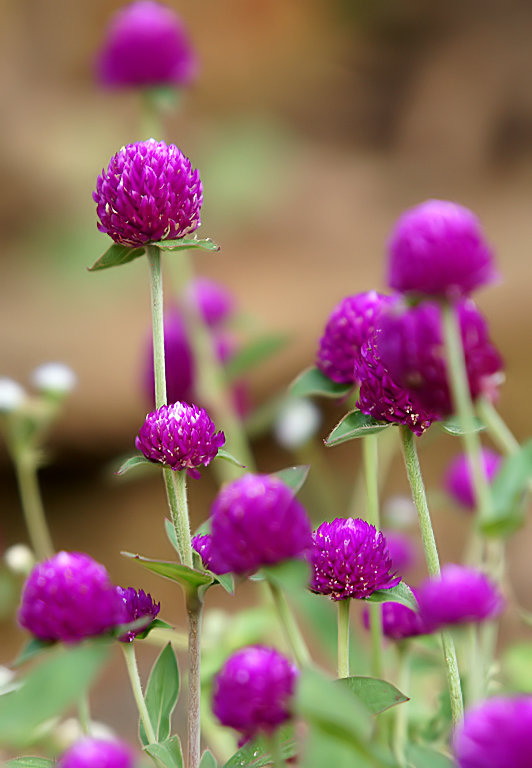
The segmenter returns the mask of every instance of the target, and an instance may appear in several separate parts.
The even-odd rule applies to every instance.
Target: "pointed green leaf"
[[[263,567],[259,574],[268,581],[280,587],[289,593],[308,586],[310,579],[310,568],[309,564],[306,560],[290,559],[281,562],[275,565]]]
[[[271,766],[273,763],[268,744],[264,738],[260,737],[248,742],[225,763],[224,768],[264,768],[264,766]],[[292,725],[280,727],[278,734],[281,757],[285,761],[296,756],[297,752],[297,746],[294,737]]]
[[[179,674],[176,657],[170,642],[163,649],[155,662],[151,671],[146,689],[145,698],[146,705],[155,734],[158,743],[163,743],[169,738],[171,728],[170,719],[177,702],[179,694]],[[146,746],[149,744],[142,721],[140,721],[140,735],[142,743]]]
[[[130,470],[135,468],[141,465],[149,465],[154,466],[154,462],[149,460],[141,454],[137,454],[128,458],[115,472],[116,475],[121,476]]]
[[[338,681],[339,683],[348,687],[365,705],[373,714],[378,714],[396,705],[409,701],[409,698],[400,692],[396,687],[384,680],[378,678],[359,676],[352,676]]]
[[[239,349],[228,361],[224,367],[227,378],[231,381],[235,381],[286,346],[288,339],[286,335],[276,334],[268,334],[253,340],[248,344]]]
[[[234,577],[232,573],[227,573],[225,574],[212,574],[215,582],[220,584],[227,593],[234,595],[235,586],[234,581]]]
[[[179,549],[177,541],[177,537],[175,529],[171,521],[167,518],[165,518],[165,531],[168,539],[175,551],[179,554]]]
[[[511,534],[523,524],[526,513],[526,494],[532,482],[532,438],[522,445],[519,450],[505,459],[493,481],[491,488],[492,496],[492,508],[488,518],[484,518],[479,521],[482,531],[486,534],[494,536],[505,536]]]
[[[417,612],[419,609],[417,601],[412,591],[405,582],[401,581],[398,585],[390,589],[385,589],[376,591],[371,595],[364,599],[368,602],[378,603],[393,602],[400,603],[408,607]]]
[[[322,373],[319,369],[312,367],[303,371],[292,383],[289,388],[290,394],[294,396],[302,397],[314,395],[330,398],[340,398],[350,393],[353,389],[353,383],[342,384],[334,382]]]
[[[178,736],[174,735],[161,743],[154,743],[144,747],[145,752],[160,762],[166,768],[183,768],[183,758],[181,744]]]
[[[444,421],[440,422],[441,428],[450,435],[457,436],[462,436],[466,433],[459,420],[454,416]],[[485,430],[486,428],[485,424],[478,418],[474,416],[474,426],[473,433]]]
[[[164,240],[154,243],[161,251],[174,251],[190,249],[199,249],[212,252],[216,252],[220,250],[220,246],[213,242],[210,238],[200,239],[196,237],[190,238],[182,238],[174,240]]]
[[[23,648],[15,660],[12,665],[15,668],[23,664],[38,655],[54,646],[56,643],[53,641],[46,641],[33,637]]]
[[[329,447],[338,445],[351,440],[380,432],[392,426],[391,423],[386,423],[380,422],[358,410],[353,410],[345,415],[331,432],[324,442]]]
[[[130,262],[138,258],[143,255],[145,251],[145,247],[133,247],[114,243],[87,271],[98,271],[112,267],[119,266]]]
[[[33,756],[29,756],[25,757],[21,757],[10,760],[5,764],[5,768],[53,768],[54,762],[51,760],[45,758]]]
[[[283,469],[272,473],[273,476],[278,478],[296,493],[298,492],[305,482],[308,476],[310,468],[310,465],[299,465]]]
[[[222,448],[219,448],[214,460],[221,459],[227,461],[232,464],[240,468],[247,468],[242,463],[231,454],[227,451]]]
[[[211,752],[207,748],[204,752],[201,758],[199,768],[217,768],[217,762]]]
[[[121,552],[124,556],[138,561],[148,570],[170,580],[180,583],[183,588],[187,591],[194,590],[213,582],[212,576],[204,572],[201,572],[178,563],[150,559],[139,555],[127,552]]]
[[[136,634],[136,640],[141,639],[145,639],[153,630],[160,629],[165,629],[172,630],[175,628],[170,624],[163,620],[156,618],[142,631]]]
[[[412,744],[407,747],[406,752],[408,764],[411,768],[452,768],[456,765],[451,758],[426,746]]]

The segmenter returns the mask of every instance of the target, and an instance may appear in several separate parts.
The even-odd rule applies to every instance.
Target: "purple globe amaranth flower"
[[[373,526],[361,519],[338,518],[330,522],[323,522],[313,534],[313,546],[309,557],[312,570],[310,588],[313,592],[330,596],[334,600],[341,600],[349,598],[366,598],[378,590],[389,589],[397,585],[402,579],[392,572],[392,563],[383,534]]]
[[[191,541],[193,549],[200,555],[204,568],[216,574],[221,574],[229,572],[230,568],[219,559],[216,552],[213,552],[212,545],[212,537],[210,534],[194,535]]]
[[[105,567],[83,553],[62,551],[53,557],[36,565],[24,585],[18,616],[19,623],[41,640],[74,643],[86,637],[99,635],[124,622],[125,615],[124,604],[111,581]]]
[[[392,570],[402,575],[416,564],[418,560],[418,551],[412,538],[406,534],[398,530],[386,530],[381,532],[383,533],[392,563]]]
[[[188,401],[194,400],[195,364],[193,353],[181,314],[175,306],[164,312],[164,343],[167,397],[169,402]],[[149,403],[155,403],[155,389],[153,347],[153,338],[151,332],[146,347],[143,370],[143,388]]]
[[[133,749],[127,744],[121,741],[85,737],[73,744],[60,758],[58,762],[58,768],[133,768],[137,761]]]
[[[388,282],[391,288],[403,293],[453,298],[469,294],[476,288],[493,282],[499,278],[493,262],[493,256],[478,219],[470,210],[453,202],[441,200],[429,200],[403,213],[397,222],[388,243],[389,263]]]
[[[456,729],[453,738],[453,748],[458,768],[530,768],[532,751],[532,696],[526,695],[509,697],[498,696],[478,703],[466,711],[463,722]]]
[[[473,511],[476,506],[476,501],[470,467],[468,458],[466,454],[460,454],[452,460],[447,469],[445,476],[445,488],[452,498],[467,509]],[[488,482],[492,482],[502,462],[502,456],[498,453],[487,448],[482,448],[482,460]]]
[[[429,634],[433,633],[433,627],[422,617],[420,613],[413,610],[403,604],[392,602],[388,602],[381,605],[382,628],[384,636],[395,641],[399,641],[413,637]],[[364,626],[368,629],[370,625],[369,618],[369,612],[365,609],[363,615]]]
[[[186,86],[196,77],[198,68],[197,56],[191,45],[183,23],[174,10],[151,0],[139,0],[118,11],[114,16],[108,28],[106,38],[97,59],[97,75],[102,84],[112,87],[131,87]]]
[[[239,574],[249,574],[264,566],[271,565],[286,559],[304,557],[310,549],[312,540],[311,527],[306,511],[294,495],[294,491],[275,476],[248,474],[224,486],[218,494],[211,509],[211,528],[210,557],[215,566]]]
[[[135,446],[148,460],[166,465],[175,471],[186,469],[192,477],[199,477],[198,466],[207,466],[216,456],[219,450],[225,443],[224,432],[215,432],[216,427],[204,409],[179,401],[169,405],[164,405],[148,414],[135,441]]]
[[[298,676],[298,670],[292,663],[275,649],[258,645],[240,649],[229,658],[214,679],[213,692],[213,711],[222,725],[234,728],[241,733],[244,739],[252,738],[259,732],[271,733],[291,716],[291,704]]]
[[[111,158],[108,168],[99,175],[93,197],[97,205],[98,229],[107,234],[117,243],[130,246],[142,246],[150,242],[178,239],[195,231],[200,225],[200,210],[203,200],[202,185],[198,171],[192,169],[190,160],[174,145],[150,139],[125,146]]]
[[[358,380],[354,371],[355,362],[359,360],[362,347],[373,331],[377,319],[383,307],[391,301],[391,297],[384,296],[374,291],[369,291],[344,298],[333,310],[328,320],[324,333],[319,342],[319,347],[316,357],[316,365],[328,378],[338,383],[351,383],[356,384]]]
[[[440,577],[427,580],[419,588],[417,596],[421,614],[424,620],[435,627],[466,623],[476,623],[495,618],[504,609],[504,600],[496,585],[482,572],[473,568],[454,564],[447,564],[442,568]]]
[[[381,336],[379,328],[362,347],[360,357],[355,363],[354,369],[356,378],[360,383],[359,397],[356,405],[364,413],[380,421],[406,425],[414,434],[421,435],[428,428],[437,417],[436,413],[424,407],[414,393],[399,385],[383,364],[380,358],[378,346]]]
[[[137,591],[133,587],[123,588],[117,585],[116,589],[123,602],[125,609],[125,616],[123,623],[127,624],[139,621],[145,619],[141,626],[133,630],[130,630],[118,638],[121,642],[131,642],[140,633],[149,626],[159,613],[160,609],[160,603],[155,603],[150,594],[141,589]]]
[[[209,327],[214,328],[228,320],[234,312],[235,308],[235,299],[231,292],[223,285],[215,280],[204,277],[198,277],[191,281],[187,287],[186,296],[193,306],[198,307],[205,322]]]
[[[438,303],[426,301],[414,307],[393,309],[380,318],[378,334],[378,351],[382,363],[399,385],[405,387],[424,408],[437,414],[440,419],[453,413],[445,355],[441,309]],[[502,358],[490,339],[486,320],[470,298],[456,303],[471,397],[475,399],[482,395],[492,400],[496,397],[498,384],[501,380]]]

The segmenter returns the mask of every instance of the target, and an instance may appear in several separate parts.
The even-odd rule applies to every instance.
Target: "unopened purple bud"
[[[478,219],[470,210],[453,202],[441,200],[429,200],[403,213],[393,231],[388,245],[389,255],[389,286],[399,292],[435,296],[456,297],[469,294],[476,288],[493,282],[499,277],[493,262],[493,256]]]
[[[124,605],[104,566],[100,564],[84,553],[62,551],[50,559],[37,564],[33,569],[24,586],[18,616],[19,623],[41,640],[60,641],[67,643],[75,643],[86,637],[99,635],[124,622]]]
[[[240,732],[244,738],[251,738],[261,731],[270,734],[291,716],[291,704],[298,676],[298,669],[292,663],[275,649],[257,645],[241,649],[229,658],[214,679],[213,698],[213,712],[224,726],[231,727]]]
[[[160,609],[160,603],[155,603],[150,594],[141,589],[137,591],[133,587],[125,588],[119,586],[115,588],[123,602],[125,609],[125,617],[122,623],[129,624],[145,618],[145,623],[133,630],[130,630],[118,639],[123,642],[131,642],[140,633],[149,626],[159,613]]]
[[[235,299],[231,292],[222,284],[214,280],[203,277],[197,277],[187,286],[187,297],[200,311],[206,324],[213,328],[218,326],[228,320],[234,312],[235,308]]]
[[[130,246],[142,246],[150,242],[178,239],[195,231],[200,225],[200,210],[203,200],[202,184],[197,170],[192,169],[190,160],[174,145],[150,139],[125,146],[111,158],[108,168],[99,175],[93,197],[97,205],[98,229],[107,234],[117,243]]]
[[[97,71],[100,83],[112,87],[186,86],[196,77],[198,67],[196,54],[192,48],[185,28],[181,20],[174,10],[151,0],[138,0],[118,11],[113,17],[97,61]]]
[[[475,495],[468,456],[464,454],[460,454],[454,458],[448,467],[445,477],[445,488],[452,498],[467,509],[473,511],[476,505]],[[488,482],[492,482],[502,462],[502,456],[496,452],[487,448],[482,448],[482,460]]]
[[[447,564],[442,568],[440,577],[427,580],[418,590],[418,600],[421,614],[424,620],[435,627],[466,623],[476,623],[492,619],[499,615],[504,607],[504,600],[496,585],[482,572],[472,568],[454,564]]]
[[[79,740],[62,755],[58,762],[58,768],[132,768],[137,763],[133,749],[129,745],[121,741],[86,737]]]
[[[349,598],[366,598],[378,590],[389,589],[397,585],[402,579],[392,571],[392,563],[383,534],[372,525],[360,519],[346,518],[338,518],[330,522],[323,522],[313,534],[313,545],[310,557],[312,572],[310,588],[313,592],[330,596],[334,600],[341,600]]]
[[[479,703],[467,710],[462,724],[458,726],[453,739],[454,754],[459,768],[530,768],[532,751],[532,696],[522,695],[510,697],[495,697]]]
[[[177,402],[170,405],[164,405],[155,411],[148,414],[135,441],[135,446],[148,460],[168,466],[176,471],[187,469],[189,474],[194,477],[199,477],[198,467],[208,465],[216,456],[219,450],[225,443],[224,432],[215,432],[216,427],[204,409],[182,402]]]

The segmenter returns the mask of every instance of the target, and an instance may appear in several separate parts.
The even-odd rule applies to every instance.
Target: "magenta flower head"
[[[466,454],[460,454],[452,460],[447,469],[445,476],[445,488],[452,498],[468,510],[473,511],[476,505],[473,483],[468,459]],[[502,456],[496,452],[487,448],[482,448],[482,459],[488,482],[492,482],[502,462]]]
[[[93,197],[97,205],[98,229],[107,234],[117,243],[129,246],[142,246],[150,242],[178,239],[195,231],[200,225],[200,209],[203,201],[202,184],[197,170],[193,170],[189,159],[174,145],[150,139],[125,146],[111,158],[108,168],[99,175]]]
[[[209,562],[219,568],[239,574],[251,574],[263,566],[272,565],[285,559],[305,557],[311,546],[311,526],[305,509],[296,498],[292,489],[275,476],[247,474],[223,487],[214,501],[211,511],[211,536],[209,552]]]
[[[120,10],[115,14],[107,31],[107,35],[97,61],[97,74],[101,84],[112,87],[186,86],[196,77],[198,66],[197,59],[182,21],[173,9],[151,0],[138,0]]]
[[[456,763],[459,768],[510,768],[529,768],[531,764],[532,746],[532,696],[521,695],[510,697],[495,697],[481,702],[466,711],[463,723],[456,730],[453,739],[453,745]]]
[[[124,605],[104,566],[100,564],[84,553],[62,551],[53,557],[35,565],[23,588],[18,617],[19,624],[41,640],[75,643],[86,637],[99,635],[124,622]]]
[[[251,739],[260,732],[271,734],[274,730],[291,717],[291,704],[298,676],[298,670],[292,663],[275,649],[257,645],[240,649],[229,658],[214,679],[213,696],[213,711],[222,725],[234,728],[242,734],[243,740]]]
[[[389,275],[388,280],[390,287],[400,292],[438,297],[445,296],[450,298],[468,295],[476,288],[493,282],[499,277],[493,262],[493,256],[478,219],[470,210],[453,202],[440,200],[429,200],[403,213],[396,224],[389,241]]]
[[[390,297],[383,296],[375,291],[370,291],[344,298],[332,311],[319,344],[316,360],[316,365],[328,378],[338,383],[358,383],[354,371],[355,362],[359,360],[361,348],[373,331],[378,317],[383,307],[391,301]]]
[[[428,579],[418,590],[418,601],[423,619],[435,627],[466,623],[476,623],[495,618],[504,609],[504,600],[496,585],[483,573],[476,569],[454,564],[447,564],[442,569],[440,578]]]
[[[393,641],[401,641],[409,638],[432,633],[433,629],[429,623],[425,621],[423,617],[419,613],[400,603],[388,602],[381,605],[382,627],[384,636]],[[365,609],[363,615],[364,626],[368,629],[370,625],[369,618],[369,612]]]
[[[437,303],[426,301],[415,307],[390,312],[382,316],[379,325],[378,350],[382,363],[399,385],[405,387],[423,407],[443,418],[451,414],[453,409],[447,375],[445,356],[441,310]],[[496,397],[503,365],[502,358],[490,339],[486,320],[470,298],[458,303],[457,308],[470,391],[473,400],[482,395],[492,400]]]
[[[155,603],[150,594],[145,593],[142,589],[138,591],[131,587],[125,588],[118,586],[116,589],[123,603],[125,609],[123,623],[128,624],[144,619],[142,625],[135,629],[127,632],[118,639],[122,642],[131,642],[140,633],[149,626],[159,613],[160,609],[160,603]]]
[[[392,572],[392,564],[384,536],[373,526],[361,519],[338,518],[330,522],[323,522],[313,534],[313,544],[310,559],[312,571],[310,587],[312,592],[328,595],[334,600],[341,600],[349,598],[366,598],[378,590],[389,589],[397,585],[402,579]]]
[[[148,414],[135,441],[136,448],[149,460],[169,467],[175,471],[187,469],[189,475],[197,479],[200,475],[197,469],[200,465],[207,466],[216,456],[219,450],[225,443],[224,432],[215,432],[215,426],[204,409],[179,401],[170,405],[163,405],[155,411]]]
[[[133,749],[127,744],[121,741],[86,737],[79,740],[62,755],[58,762],[58,768],[133,768],[137,761]]]
[[[231,292],[222,284],[214,280],[203,277],[198,277],[189,283],[187,290],[187,297],[193,306],[198,307],[205,322],[210,328],[215,328],[229,319],[234,312],[235,308],[235,299]]]
[[[193,352],[189,342],[182,316],[175,306],[164,313],[164,342],[167,396],[169,402],[184,401],[190,402],[193,398],[195,375],[195,366]],[[155,389],[153,351],[153,338],[151,332],[146,345],[143,370],[143,388],[148,402],[155,403]]]

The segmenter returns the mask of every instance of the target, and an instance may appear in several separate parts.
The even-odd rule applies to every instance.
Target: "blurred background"
[[[207,0],[169,4],[183,16],[201,63],[200,77],[165,119],[165,138],[177,144],[200,170],[205,197],[200,234],[220,243],[221,253],[196,255],[197,272],[227,284],[254,329],[287,333],[290,343],[249,377],[250,399],[257,406],[284,389],[299,371],[312,363],[318,340],[331,309],[343,296],[372,288],[386,290],[385,257],[388,232],[403,209],[430,197],[449,198],[470,207],[479,215],[496,252],[503,281],[477,296],[507,365],[507,381],[501,391],[500,410],[520,441],[532,432],[532,414],[529,408],[531,327],[530,285],[532,241],[532,6],[524,0],[470,0],[441,4],[379,0]],[[132,451],[134,437],[148,408],[140,382],[150,318],[147,266],[142,258],[122,269],[90,274],[86,269],[110,244],[97,230],[92,193],[98,173],[123,144],[144,138],[138,93],[104,89],[95,81],[94,60],[113,12],[124,4],[108,0],[1,0],[0,81],[2,96],[1,208],[0,373],[26,385],[31,371],[41,363],[57,359],[73,367],[80,381],[50,439],[50,464],[41,471],[43,495],[57,548],[83,549],[106,564],[115,582],[150,589],[163,603],[162,617],[183,625],[182,601],[172,586],[143,573],[119,554],[125,548],[151,556],[172,557],[161,523],[166,504],[159,476],[120,481],[111,474],[120,456]],[[421,444],[428,485],[435,490],[435,519],[444,560],[459,556],[465,538],[463,518],[436,492],[447,460],[460,448],[456,442],[424,438]],[[26,540],[14,477],[4,446],[0,445],[1,547]],[[358,460],[358,447],[353,443],[319,454],[327,469],[338,474],[330,516],[345,515],[350,485]],[[518,601],[532,611],[526,560],[532,535],[530,528],[510,541],[511,567]],[[260,470],[271,471],[295,462],[267,433],[254,442]],[[204,520],[217,487],[209,472],[191,488],[194,525]],[[12,660],[24,637],[13,625],[11,604],[1,625],[0,664]],[[131,708],[118,715],[101,689],[97,716],[111,719],[132,739]],[[385,489],[386,497],[407,493],[398,459]],[[324,437],[343,413],[341,406],[326,405],[320,435]],[[505,624],[506,634],[526,633],[514,615]],[[125,673],[119,665],[109,673],[115,685],[126,685]],[[223,596],[221,605],[232,611],[235,601]],[[251,593],[243,589],[238,599],[249,600]]]

